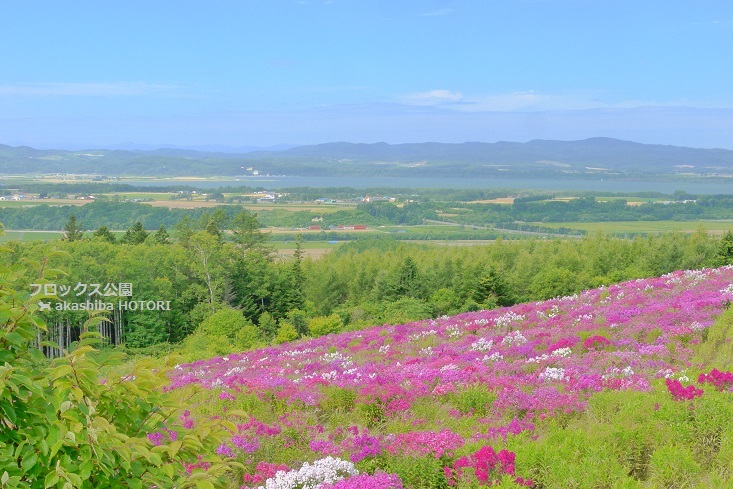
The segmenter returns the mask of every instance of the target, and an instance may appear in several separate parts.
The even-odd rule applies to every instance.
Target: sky
[[[35,1],[5,2],[0,40],[0,144],[76,149],[121,145],[236,148],[313,144],[340,141],[367,143],[566,140],[603,136],[648,143],[733,149],[733,3],[728,0],[114,0]]]

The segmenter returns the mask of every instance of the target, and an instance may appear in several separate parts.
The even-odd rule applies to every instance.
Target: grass
[[[315,241],[309,242],[307,241],[302,243],[302,248],[304,256],[312,258],[319,258],[344,243],[344,242],[333,243],[326,241]],[[283,259],[292,258],[296,245],[294,241],[283,241],[281,242],[275,241],[267,243],[273,247],[278,255]]]
[[[551,228],[566,228],[584,230],[590,233],[601,232],[614,234],[625,233],[656,233],[676,231],[677,232],[694,232],[701,228],[707,231],[718,233],[733,229],[733,220],[676,221],[666,220],[668,221],[628,221],[606,222],[585,222],[533,223],[531,224]]]
[[[5,231],[3,235],[0,235],[0,243],[5,243],[11,241],[35,241],[39,240],[44,241],[51,241],[59,239],[62,237],[62,233],[53,231],[21,231],[14,230],[12,231]]]
[[[151,199],[155,201],[161,201],[170,200],[172,195],[176,195],[175,193],[163,192],[115,192],[113,193],[101,194],[109,197],[111,201],[115,196],[117,196],[122,199],[127,199],[131,200],[136,199]]]
[[[304,241],[301,245],[303,250],[333,249],[345,242],[340,241],[337,243],[332,243],[328,241]],[[268,243],[268,245],[279,251],[286,251],[290,250],[294,251],[296,249],[296,245],[295,241],[272,241]]]

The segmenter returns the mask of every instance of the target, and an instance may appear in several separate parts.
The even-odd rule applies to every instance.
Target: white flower
[[[461,335],[461,330],[455,325],[451,325],[446,328],[446,329],[450,337],[456,337]]]
[[[501,316],[497,317],[494,321],[495,326],[499,328],[507,327],[511,324],[516,322],[520,322],[524,320],[526,316],[517,314],[511,311],[509,311]]]
[[[437,331],[435,330],[427,330],[429,331],[425,331],[411,335],[409,336],[409,340],[415,341],[425,337],[437,335]]]
[[[572,351],[569,347],[562,347],[564,348],[559,348],[555,350],[552,352],[552,356],[559,357],[567,357],[571,355]]]
[[[555,380],[565,380],[565,372],[564,368],[547,367],[544,372],[539,374],[539,378],[546,381]]]
[[[502,344],[506,346],[519,345],[526,343],[527,339],[518,331],[514,331],[505,336],[502,340]]]
[[[334,352],[332,353],[327,353],[322,355],[321,357],[321,361],[328,363],[329,363],[337,361],[348,361],[349,359],[348,357],[343,355],[339,352]]]
[[[485,361],[494,361],[503,360],[504,357],[499,352],[495,352],[490,355],[485,355],[482,360]]]
[[[275,476],[266,480],[264,486],[259,486],[258,489],[315,489],[322,484],[333,484],[346,477],[360,474],[353,463],[337,458],[331,456],[315,461],[312,465],[307,462],[298,470],[284,471],[278,471]]]
[[[493,340],[487,340],[484,338],[480,338],[476,342],[471,343],[471,351],[479,351],[484,352],[490,350],[493,346]]]

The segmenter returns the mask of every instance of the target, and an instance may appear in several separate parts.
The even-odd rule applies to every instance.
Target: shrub
[[[337,333],[341,331],[342,327],[342,322],[340,316],[334,314],[327,316],[319,316],[314,318],[307,324],[311,335],[315,337],[322,336],[333,333]]]
[[[234,340],[239,332],[246,326],[253,324],[245,319],[241,311],[228,307],[226,307],[217,311],[202,322],[200,326],[200,330],[208,334],[215,336],[224,335],[230,339]]]
[[[298,338],[298,334],[294,326],[287,322],[281,322],[276,335],[274,339],[273,338],[273,343],[280,344],[296,340]]]

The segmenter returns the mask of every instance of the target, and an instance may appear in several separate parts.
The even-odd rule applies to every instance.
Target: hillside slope
[[[719,488],[731,483],[731,474],[723,468],[733,462],[733,429],[728,421],[733,413],[733,376],[710,368],[731,368],[730,314],[715,322],[733,299],[733,267],[677,272],[657,278],[627,282],[548,301],[334,335],[175,367],[169,390],[203,389],[207,413],[226,414],[228,409],[245,408],[250,421],[239,426],[226,450],[248,462],[253,478],[266,477],[256,463],[284,462],[294,469],[300,461],[331,455],[349,459],[367,473],[378,467],[399,475],[406,487],[444,487],[456,473],[460,453],[467,456],[468,464],[479,464],[478,448],[485,445],[514,451],[511,465],[491,464],[489,473],[517,486],[532,480],[536,487],[598,487],[605,480],[612,487],[669,487],[687,479],[689,487],[699,487],[704,479]],[[716,365],[696,364],[702,358]]]
[[[0,174],[79,173],[111,175],[188,176],[226,176],[252,175],[255,170],[261,175],[342,176],[399,176],[492,177],[523,176],[537,178],[598,176],[599,172],[607,176],[691,173],[706,175],[729,174],[733,172],[733,151],[722,149],[704,149],[639,143],[600,137],[576,141],[533,140],[525,143],[513,142],[448,144],[444,143],[368,144],[340,142],[296,147],[280,151],[259,151],[239,154],[173,149],[139,150],[95,149],[76,151],[48,150],[0,145]]]

